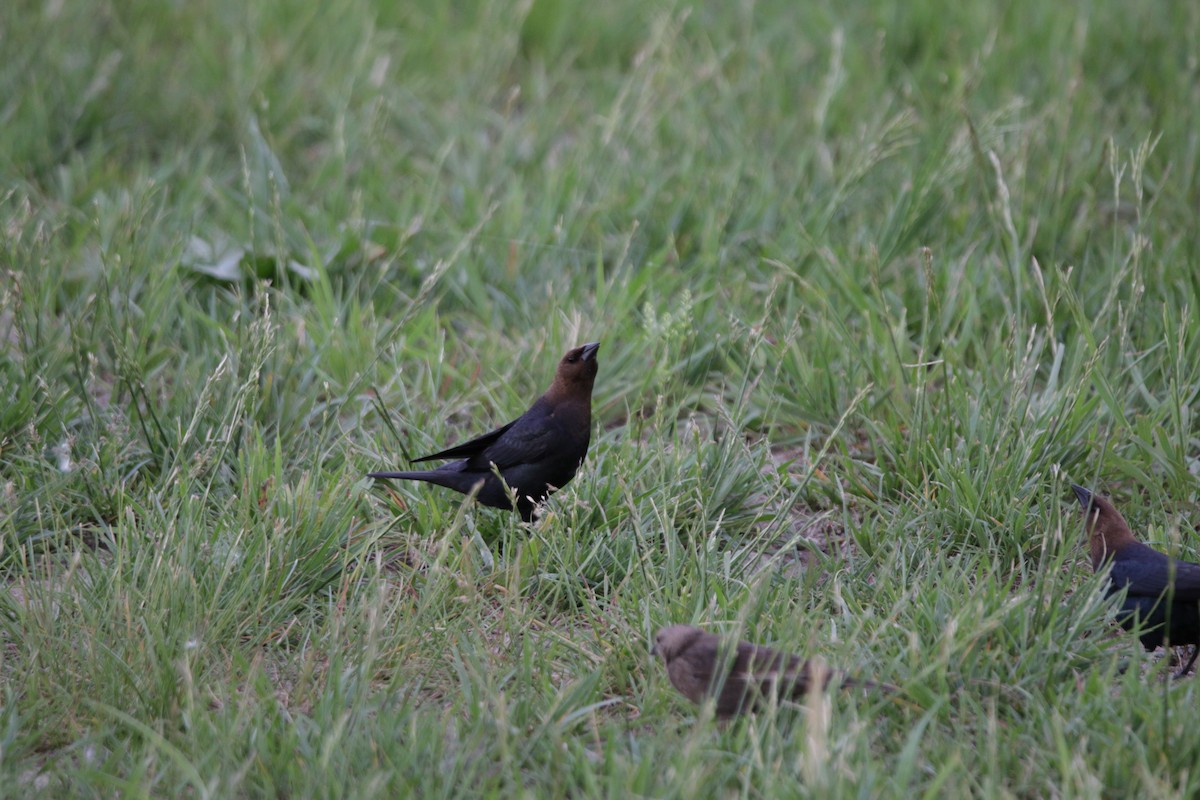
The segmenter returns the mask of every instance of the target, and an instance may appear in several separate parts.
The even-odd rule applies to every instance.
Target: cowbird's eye
[[[575,363],[579,360],[579,356],[575,354],[570,354],[567,358],[568,363]]]

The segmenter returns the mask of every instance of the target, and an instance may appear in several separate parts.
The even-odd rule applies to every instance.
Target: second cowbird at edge
[[[671,682],[677,690],[694,703],[701,704],[707,697],[714,696],[717,717],[723,720],[752,709],[762,700],[777,692],[780,698],[799,700],[812,688],[824,688],[835,678],[841,685],[896,690],[894,686],[849,678],[799,657],[743,641],[737,641],[735,651],[723,646],[721,637],[691,625],[671,625],[658,630],[651,653],[662,658]],[[723,676],[717,668],[722,663],[730,665]]]
[[[509,510],[513,508],[505,483],[516,496],[516,507],[525,522],[532,521],[535,507],[553,491],[566,485],[574,476],[588,450],[591,428],[591,396],[598,367],[596,356],[600,343],[592,342],[568,351],[559,362],[554,380],[550,387],[523,415],[496,430],[445,450],[416,459],[413,463],[443,459],[458,459],[433,470],[422,471],[372,472],[368,476],[379,479],[405,479],[429,482],[466,494],[478,488],[477,501],[489,506]]]
[[[1116,619],[1127,630],[1133,629],[1136,619],[1141,618],[1140,642],[1148,651],[1165,644],[1177,646],[1189,644],[1197,645],[1188,662],[1176,677],[1187,675],[1200,650],[1200,565],[1172,558],[1137,540],[1126,522],[1110,501],[1079,485],[1072,484],[1072,488],[1083,510],[1093,570],[1100,571],[1111,561],[1109,595],[1125,589],[1127,594]]]

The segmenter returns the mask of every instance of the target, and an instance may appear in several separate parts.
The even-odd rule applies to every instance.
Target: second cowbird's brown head
[[[1085,528],[1088,534],[1089,552],[1094,570],[1099,569],[1101,565],[1125,547],[1137,541],[1125,520],[1109,500],[1077,484],[1072,484],[1071,487],[1083,510],[1085,521]]]
[[[600,346],[600,342],[593,342],[569,350],[559,362],[554,380],[546,394],[547,399],[559,403],[574,400],[584,401],[589,404],[598,368],[597,353]]]

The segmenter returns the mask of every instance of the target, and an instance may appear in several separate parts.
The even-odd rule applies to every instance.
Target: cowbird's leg
[[[1173,677],[1177,680],[1186,676],[1189,672],[1197,658],[1197,655],[1200,654],[1200,645],[1194,645],[1191,656],[1187,664]]]

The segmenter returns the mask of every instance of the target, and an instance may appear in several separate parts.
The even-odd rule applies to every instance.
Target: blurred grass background
[[[1197,561],[1200,356],[1197,208],[1200,5],[1178,2],[1050,4],[812,3],[453,2],[449,3],[12,0],[0,10],[0,484],[0,796],[985,796],[1192,797],[1198,790],[1194,681],[1165,682],[1132,638],[1111,633],[1065,480],[1109,491],[1144,539]],[[362,476],[511,420],[545,387],[563,350],[602,339],[592,453],[533,530],[429,486],[378,488]],[[654,629],[670,622],[700,622],[901,685],[900,701],[848,692],[720,728],[674,693],[647,648]]]

